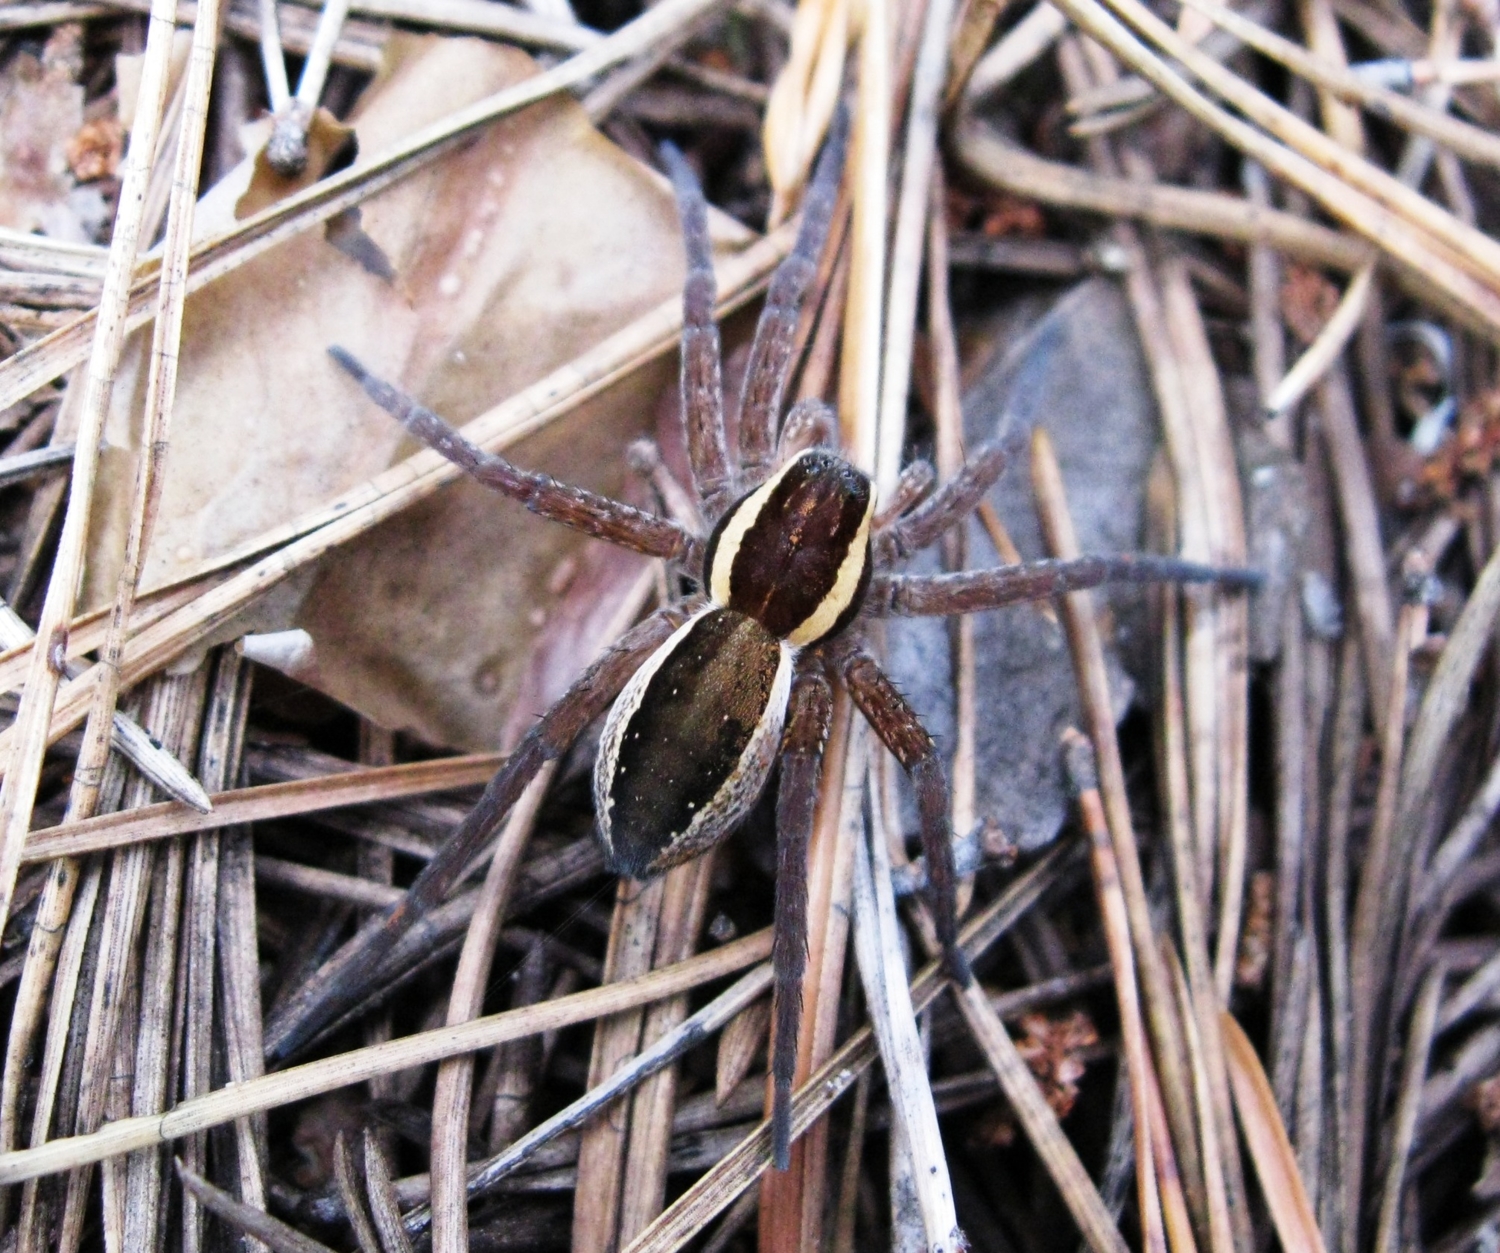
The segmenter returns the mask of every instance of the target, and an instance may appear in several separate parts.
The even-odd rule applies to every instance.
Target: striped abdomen
[[[595,767],[594,792],[600,833],[612,871],[641,878],[687,860],[723,838],[755,802],[764,785],[780,743],[791,682],[794,650],[754,619],[731,609],[714,607],[701,611],[675,632],[634,675],[608,714]]]

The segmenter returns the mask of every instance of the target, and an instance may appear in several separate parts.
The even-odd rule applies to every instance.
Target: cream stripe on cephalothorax
[[[714,602],[752,616],[776,636],[799,646],[813,644],[848,624],[862,599],[870,571],[870,533],[874,511],[874,493],[867,477],[838,455],[824,448],[812,448],[799,453],[763,484],[732,506],[709,541],[704,582]]]

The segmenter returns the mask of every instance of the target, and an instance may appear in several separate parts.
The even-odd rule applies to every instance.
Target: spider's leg
[[[716,283],[707,223],[707,206],[700,184],[681,153],[672,144],[662,144],[660,153],[674,187],[688,261],[684,288],[680,378],[682,407],[694,484],[707,516],[716,519],[728,504],[735,486],[725,435],[719,328],[715,319]]]
[[[801,303],[814,274],[829,231],[843,167],[849,127],[848,109],[839,108],[806,194],[796,243],[773,275],[753,342],[741,397],[739,434],[740,470],[751,483],[760,482],[770,467]]]
[[[328,354],[361,385],[368,396],[416,437],[483,484],[520,503],[537,515],[649,556],[691,562],[699,542],[678,524],[593,492],[562,483],[542,473],[520,469],[501,456],[480,449],[438,415],[418,404],[413,398],[370,373],[358,360],[341,347],[331,346]]]
[[[788,413],[780,433],[775,460],[778,465],[783,465],[808,448],[819,447],[837,448],[838,442],[838,426],[836,413],[832,406],[818,398],[805,398],[795,403]]]
[[[783,750],[777,805],[777,864],[773,949],[775,1012],[771,1052],[773,1081],[772,1124],[773,1162],[777,1170],[788,1169],[791,1138],[791,1105],[802,1005],[802,984],[807,958],[808,853],[822,760],[831,714],[831,691],[827,679],[816,670],[803,669],[796,676],[782,742]]]
[[[928,546],[972,513],[1004,470],[1008,459],[1000,443],[985,443],[969,456],[959,473],[919,507],[878,533],[874,541],[878,559],[888,562],[901,559]]]
[[[480,800],[415,879],[404,899],[371,920],[274,1015],[265,1032],[267,1059],[282,1060],[297,1052],[367,995],[369,979],[400,938],[441,903],[469,863],[502,822],[544,762],[561,757],[577,736],[607,707],[640,664],[685,620],[682,610],[676,608],[659,611],[624,636],[611,650],[593,664],[528,732],[487,787]]]
[[[862,612],[871,616],[937,616],[990,610],[1013,604],[1049,598],[1110,583],[1214,583],[1231,590],[1257,587],[1264,576],[1255,570],[1211,566],[1164,556],[1121,555],[1064,560],[1048,559],[986,570],[936,575],[878,575],[873,578]]]
[[[949,790],[935,743],[912,708],[875,660],[857,644],[844,642],[835,653],[836,663],[857,707],[909,776],[916,794],[928,879],[926,894],[949,975],[965,987],[972,977],[966,957],[957,944],[956,876],[950,819]]]
[[[931,463],[925,460],[914,460],[904,467],[889,500],[880,501],[880,508],[872,522],[872,527],[878,542],[880,534],[923,500],[932,490],[936,480],[936,472]]]

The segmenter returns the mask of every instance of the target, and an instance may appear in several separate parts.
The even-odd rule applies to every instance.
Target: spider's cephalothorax
[[[793,1085],[807,923],[806,855],[835,683],[841,684],[914,784],[927,869],[927,897],[951,975],[967,981],[967,964],[957,944],[956,893],[946,780],[934,740],[860,640],[862,617],[975,612],[1118,580],[1245,581],[1245,576],[1159,557],[1088,558],[933,576],[894,574],[888,568],[964,521],[1000,474],[1005,458],[993,444],[975,450],[959,474],[924,501],[931,474],[909,473],[877,521],[871,480],[834,451],[803,439],[798,423],[828,434],[838,428],[823,405],[802,401],[782,430],[781,409],[800,304],[827,236],[841,170],[846,124],[840,120],[811,181],[796,244],[771,281],[752,349],[741,401],[738,445],[731,453],[725,433],[712,262],[703,196],[681,155],[664,151],[683,222],[689,266],[683,301],[682,394],[693,490],[700,513],[718,524],[704,537],[687,525],[556,481],[473,446],[437,416],[370,374],[340,348],[330,351],[376,401],[423,441],[487,485],[545,517],[643,554],[702,571],[702,595],[662,607],[595,663],[522,739],[474,809],[418,876],[402,901],[366,925],[316,977],[276,1010],[265,1031],[268,1057],[287,1058],[400,972],[388,969],[398,939],[440,905],[536,774],[608,709],[594,781],[599,831],[614,870],[645,877],[697,854],[725,836],[754,803],[780,756],[774,934],[773,1158],[780,1169],[789,1161]],[[774,465],[776,449],[816,445]]]
[[[779,749],[797,652],[837,633],[853,620],[868,588],[871,568],[869,533],[875,496],[869,478],[831,451],[815,448],[803,452],[728,508],[708,540],[702,583],[712,603],[675,632],[636,673],[609,711],[595,765],[594,791],[599,831],[613,871],[642,878],[700,854],[734,828],[762,792]]]

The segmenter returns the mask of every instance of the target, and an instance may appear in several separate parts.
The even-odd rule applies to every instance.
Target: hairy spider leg
[[[787,1170],[790,1160],[792,1087],[795,1075],[802,1006],[802,983],[807,962],[808,910],[808,853],[819,787],[822,759],[831,721],[832,691],[826,676],[804,663],[796,675],[782,745],[783,753],[777,803],[777,865],[773,935],[774,1025],[771,1045],[773,1162],[777,1170]]]
[[[682,412],[694,485],[706,518],[712,522],[725,510],[735,492],[734,472],[729,459],[724,419],[719,328],[715,319],[716,281],[708,229],[706,200],[698,180],[680,151],[671,143],[663,143],[659,151],[673,186],[683,233],[687,264],[683,293],[683,324],[680,353],[680,380]]]
[[[1044,559],[1007,567],[933,575],[876,575],[873,580],[861,614],[874,617],[901,616],[942,616],[985,611],[1019,603],[1045,599],[1109,584],[1212,583],[1227,588],[1254,589],[1264,578],[1258,571],[1210,566],[1166,556],[1146,555],[1118,555],[1060,559]]]
[[[417,438],[482,484],[514,500],[540,516],[648,556],[691,562],[698,540],[675,522],[593,492],[563,483],[543,473],[521,469],[504,458],[477,447],[436,413],[418,404],[411,396],[369,372],[352,354],[338,346],[331,346],[327,353],[358,382],[369,397]]]
[[[918,459],[908,463],[903,469],[888,501],[884,502],[871,523],[877,545],[880,535],[925,499],[932,491],[936,482],[936,471],[930,462]],[[876,559],[886,558],[884,553],[877,547]]]
[[[882,561],[892,561],[904,558],[930,545],[970,515],[1004,472],[1009,457],[1000,442],[988,442],[973,450],[957,474],[917,508],[895,521],[876,537],[876,553]]]
[[[301,1049],[363,999],[382,960],[411,927],[441,904],[462,873],[504,819],[542,765],[561,756],[584,729],[607,708],[641,664],[688,616],[680,606],[657,611],[627,634],[588,669],[526,734],[490,783],[477,804],[414,880],[405,897],[366,925],[274,1015],[266,1030],[266,1054],[269,1060],[284,1060]]]
[[[773,275],[754,337],[742,391],[739,413],[739,457],[741,474],[747,485],[757,485],[770,470],[801,304],[813,277],[828,236],[844,162],[849,130],[848,109],[841,106],[837,111],[805,198],[795,246]]]
[[[921,840],[928,868],[926,893],[948,974],[963,988],[972,980],[968,960],[957,945],[956,875],[951,831],[949,790],[936,745],[918,716],[877,662],[854,641],[834,649],[833,658],[858,709],[909,777],[917,796]]]

